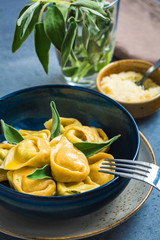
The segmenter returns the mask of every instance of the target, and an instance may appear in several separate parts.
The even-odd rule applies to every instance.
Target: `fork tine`
[[[143,176],[138,175],[136,174],[126,173],[120,172],[116,172],[105,170],[97,170],[102,173],[106,173],[119,176],[126,178],[135,179],[142,181],[145,181],[145,177]]]
[[[117,173],[119,170],[119,174],[121,172],[133,174],[138,174],[142,176],[147,177],[147,172],[145,172],[140,170],[130,169],[127,168],[127,170],[125,167],[119,168],[121,167],[114,167],[104,166],[100,166],[100,169],[104,170],[108,169],[112,170],[116,170]]]
[[[98,171],[104,173],[112,174],[113,175],[117,175],[121,177],[139,180],[149,184],[154,187],[158,189],[160,192],[160,167],[155,164],[146,162],[144,162],[120,159],[104,159],[104,163],[103,161],[100,166]],[[113,163],[111,162],[114,161]],[[112,171],[115,170],[117,171]]]
[[[149,173],[150,172],[147,166],[145,169],[144,166],[140,166],[128,164],[114,163],[107,162],[103,162],[102,161],[101,166],[105,167],[106,166],[107,168],[107,165],[112,166],[121,167],[130,169],[134,169],[143,171]]]
[[[136,161],[125,159],[104,159],[105,162],[108,161],[110,162],[113,161],[116,163],[116,162],[119,163],[128,163],[132,165],[135,165],[147,167],[151,168],[151,164],[147,162]]]

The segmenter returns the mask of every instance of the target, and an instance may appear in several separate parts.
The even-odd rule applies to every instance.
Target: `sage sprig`
[[[63,66],[64,68],[66,64],[70,54],[73,47],[73,46],[75,39],[77,31],[78,25],[77,27],[77,23],[75,21],[71,21],[69,25],[68,30],[65,36],[62,47],[62,52],[61,59],[62,57],[61,64],[63,70]]]
[[[98,152],[104,148],[110,145],[120,137],[122,135],[117,135],[105,142],[97,142],[99,143],[91,142],[77,142],[73,144],[75,147],[84,153],[86,157],[89,157]]]
[[[38,4],[36,3],[31,4],[24,7],[21,11],[19,15],[17,20],[16,25],[14,36],[12,44],[12,52],[14,52],[19,49],[25,40],[26,40],[33,30],[35,25],[38,21],[39,16],[41,8],[42,8],[42,3],[41,5],[38,1]]]
[[[44,25],[41,21],[41,23],[36,23],[34,31],[34,37],[35,49],[38,57],[46,73],[48,73],[49,56],[49,53],[51,42],[47,37],[44,30]]]
[[[22,29],[21,33],[21,37],[22,39],[25,34],[27,30],[29,25],[31,22],[33,18],[34,17],[35,17],[37,12],[36,10],[38,10],[38,13],[40,11],[41,7],[41,5],[39,1],[38,1],[34,3],[29,6],[18,19],[17,22],[17,26],[23,26]]]
[[[51,135],[51,139],[52,139],[60,135],[61,131],[60,123],[60,119],[59,114],[56,108],[55,102],[53,100],[50,104],[52,112],[52,124]]]
[[[61,49],[62,44],[65,34],[65,24],[64,20],[63,15],[59,9],[56,5],[53,5],[53,6],[49,8],[44,17],[44,29],[46,33],[47,36],[55,47],[60,51]]]
[[[1,121],[1,125],[4,136],[8,143],[13,144],[17,144],[23,140],[24,140],[24,139],[20,133],[13,127],[7,124],[2,120]]]
[[[20,13],[17,20],[12,46],[12,52],[14,52],[21,47],[21,46],[34,29],[34,43],[36,54],[46,73],[48,73],[49,57],[50,45],[52,44],[58,51],[61,57],[61,68],[63,73],[74,81],[78,81],[82,78],[100,70],[105,64],[107,64],[110,57],[111,47],[109,44],[110,39],[110,35],[112,31],[112,26],[113,9],[104,9],[106,2],[101,0],[72,0],[68,1],[52,0],[30,0],[32,3],[23,8]],[[83,72],[82,70],[84,65],[85,61],[86,66]],[[108,52],[106,52],[106,46],[108,43]]]
[[[80,7],[84,7],[90,10],[90,11],[93,10],[98,13],[104,16],[105,18],[106,14],[105,11],[103,9],[100,5],[97,4],[98,1],[94,2],[95,1],[85,0],[76,0],[78,1],[74,1],[71,5],[72,6]]]
[[[41,168],[37,168],[34,172],[28,175],[27,174],[27,178],[34,180],[41,179],[49,178],[53,178],[51,173],[51,169],[49,164],[46,164],[45,166]]]

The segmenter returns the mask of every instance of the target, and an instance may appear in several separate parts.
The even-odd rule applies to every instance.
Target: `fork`
[[[146,162],[140,161],[136,161],[124,159],[103,159],[105,160],[101,163],[99,172],[106,173],[107,173],[120,176],[126,178],[130,178],[142,181],[154,187],[159,190],[160,190],[160,167],[154,164]]]

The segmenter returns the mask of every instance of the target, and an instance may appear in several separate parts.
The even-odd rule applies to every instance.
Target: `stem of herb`
[[[86,75],[86,74],[92,67],[88,62],[81,72],[77,78],[77,81],[75,82],[80,82],[78,81]]]
[[[66,4],[70,4],[70,2],[61,0],[28,0],[31,2],[35,2],[40,1],[42,3],[47,3],[51,4],[56,2],[59,3],[61,2]]]
[[[73,60],[74,61],[78,63],[79,61],[74,53],[73,49],[71,52],[71,56]]]
[[[79,14],[79,9],[77,7],[75,13],[76,13],[75,15],[75,19],[77,22]]]
[[[42,19],[43,13],[44,12],[46,8],[50,3],[46,3],[46,5],[45,3],[41,10],[39,15],[38,22],[40,23]]]

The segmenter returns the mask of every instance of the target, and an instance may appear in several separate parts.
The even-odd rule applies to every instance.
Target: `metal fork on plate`
[[[131,178],[145,182],[160,190],[160,167],[154,164],[146,162],[140,161],[136,161],[124,159],[104,159],[104,160],[101,164],[99,172],[112,174],[127,178]]]

